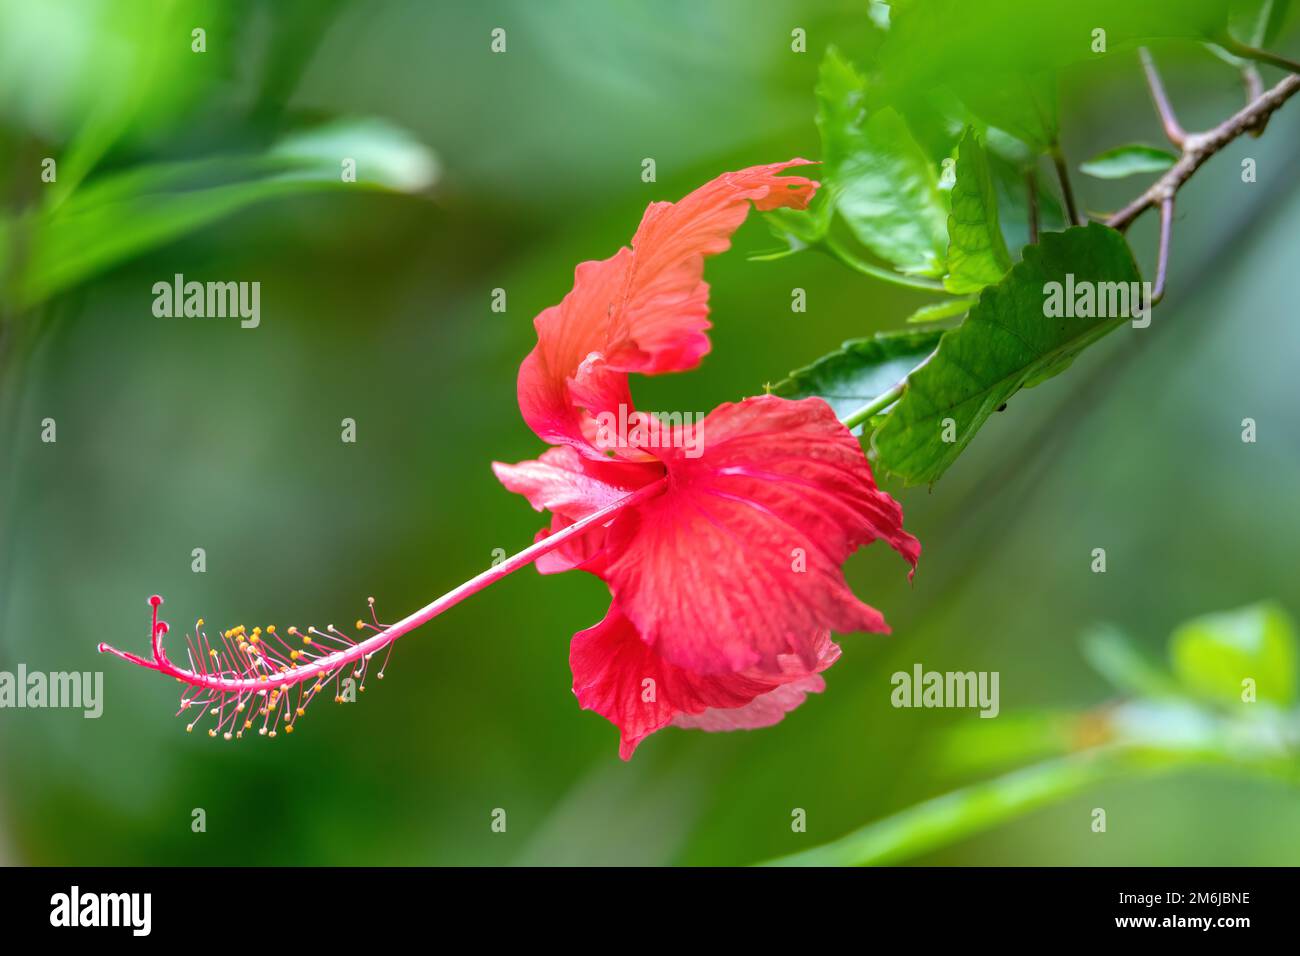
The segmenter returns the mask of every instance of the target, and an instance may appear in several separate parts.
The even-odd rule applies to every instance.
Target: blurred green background
[[[1262,139],[1238,140],[1181,193],[1169,293],[1148,336],[1113,336],[1057,379],[1014,399],[934,490],[893,488],[925,550],[912,587],[900,562],[877,545],[849,561],[850,583],[893,624],[893,636],[847,635],[827,688],[773,729],[721,735],[666,729],[622,764],[614,727],[575,705],[567,663],[568,636],[603,616],[608,595],[594,577],[520,572],[399,642],[388,674],[353,705],[318,704],[295,736],[231,743],[183,733],[173,683],[94,653],[99,640],[144,653],[149,594],[160,593],[177,637],[199,616],[219,625],[351,622],[374,594],[382,620],[395,620],[531,540],[542,519],[493,480],[488,463],[534,457],[542,447],[518,417],[514,372],[534,341],[531,318],[569,290],[574,265],[627,243],[647,202],[676,198],[728,168],[818,154],[812,88],[827,43],[858,53],[871,45],[866,2],[445,2],[31,3],[0,1],[0,171],[13,217],[41,202],[40,158],[59,157],[61,181],[87,166],[86,182],[149,164],[257,153],[308,119],[372,117],[406,131],[436,157],[436,182],[415,192],[309,190],[251,205],[100,268],[42,303],[10,308],[4,388],[0,669],[104,671],[105,711],[97,721],[73,711],[0,711],[0,861],[11,864],[739,864],[802,850],[982,775],[941,757],[946,731],[976,713],[892,709],[889,675],[898,669],[999,670],[1002,712],[1090,708],[1112,693],[1080,656],[1080,632],[1111,620],[1158,659],[1171,629],[1191,616],[1271,597],[1299,613],[1300,447],[1294,272],[1300,249],[1300,106],[1283,109]],[[1300,859],[1300,800],[1286,786],[1207,770],[1107,783],[914,861],[945,864],[1286,864]],[[710,265],[714,350],[697,372],[635,383],[642,408],[703,409],[750,394],[849,338],[897,326],[927,295],[880,284],[811,253],[765,264],[745,259],[775,244],[757,215]],[[1062,110],[1065,150],[1075,165],[1111,145],[1160,137],[1133,53],[1096,59],[1067,73]],[[1239,76],[1200,48],[1156,48],[1185,126],[1208,127],[1242,104]],[[262,282],[261,327],[245,331],[233,320],[155,318],[151,286],[180,272],[190,279]],[[1114,209],[1140,186],[1075,179],[1086,208]],[[1153,222],[1143,221],[1129,236],[1145,268],[1151,265]],[[193,26],[206,26],[208,53],[189,52]],[[1090,832],[1091,808],[1107,808],[1108,833]],[[1240,183],[1239,162],[1257,159],[1258,183]],[[808,312],[791,314],[791,288],[807,289]],[[343,417],[357,420],[356,445],[338,440]],[[1090,573],[1094,547],[1107,548],[1108,573]],[[1240,442],[1243,417],[1258,421],[1258,443]],[[39,441],[43,418],[57,420],[57,444]],[[507,53],[489,51],[494,27],[507,30]],[[808,53],[790,51],[794,27],[807,30]],[[791,809],[807,810],[807,833],[791,832]],[[207,573],[190,571],[194,547],[207,549]],[[508,311],[490,311],[492,289],[507,290]],[[508,811],[507,833],[490,831],[494,808]],[[644,157],[656,159],[658,182],[641,182]],[[192,809],[206,810],[207,833],[191,832]]]

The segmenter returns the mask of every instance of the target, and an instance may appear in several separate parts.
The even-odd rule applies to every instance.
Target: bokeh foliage
[[[174,720],[175,687],[95,655],[97,641],[144,647],[149,593],[163,593],[169,618],[307,624],[354,618],[372,593],[388,619],[402,615],[531,539],[539,518],[493,482],[487,463],[534,456],[539,445],[517,416],[513,374],[532,341],[531,317],[569,289],[574,265],[626,243],[647,201],[675,198],[724,169],[821,152],[814,91],[827,45],[864,64],[879,44],[867,2],[469,3],[0,3],[0,164],[6,186],[5,243],[48,208],[144,179],[134,197],[171,202],[163,169],[183,174],[183,202],[261,182],[278,143],[350,119],[437,157],[437,183],[418,193],[297,189],[228,204],[112,257],[93,253],[123,235],[90,216],[54,248],[93,259],[93,268],[32,294],[13,250],[6,257],[0,668],[105,670],[106,713],[95,722],[71,712],[0,712],[0,860],[37,863],[744,863],[802,851],[965,784],[995,778],[1011,762],[1053,750],[1010,748],[1018,714],[1086,712],[1114,693],[1087,663],[1077,635],[1110,620],[1152,661],[1183,621],[1272,597],[1294,615],[1300,445],[1293,367],[1300,336],[1288,315],[1300,201],[1293,175],[1300,121],[1284,110],[1261,139],[1236,142],[1184,191],[1169,296],[1143,344],[1107,339],[1010,416],[995,415],[934,492],[892,485],[925,549],[914,586],[873,548],[849,562],[850,583],[892,621],[893,636],[848,636],[826,691],[774,729],[745,734],[662,733],[621,765],[612,728],[574,704],[566,660],[569,634],[594,622],[604,605],[595,579],[519,574],[400,643],[390,673],[356,704],[315,713],[293,738],[232,744],[186,735]],[[906,858],[937,863],[1290,863],[1300,851],[1300,809],[1288,784],[1198,766],[1171,776],[1112,776],[991,830]],[[848,340],[899,327],[934,294],[881,283],[816,254],[752,263],[773,239],[757,220],[709,267],[716,345],[700,373],[637,383],[644,408],[703,409],[754,392]],[[1059,139],[1073,162],[1159,135],[1131,48],[1062,71]],[[1000,670],[1003,717],[891,708],[889,674],[919,661],[932,670]],[[150,287],[180,271],[189,278],[262,281],[262,327],[153,317]],[[1186,126],[1210,126],[1241,104],[1236,73],[1199,47],[1176,39],[1155,45]],[[1192,635],[1170,668],[1213,696],[1218,678]],[[1079,181],[1088,208],[1116,208],[1137,180]],[[935,90],[925,72],[950,70],[934,46],[907,59],[914,89]],[[62,199],[38,180],[42,157],[58,156]],[[1223,652],[1277,657],[1268,625],[1257,640]],[[208,22],[208,54],[190,54],[190,28]],[[149,213],[133,206],[109,222],[144,229]],[[342,417],[358,420],[358,445],[337,441]],[[1107,807],[1110,832],[1089,831],[1089,810]],[[489,53],[489,31],[508,29],[509,53]],[[960,726],[964,761],[939,755]],[[1239,182],[1243,157],[1258,160],[1259,183]],[[45,416],[58,420],[58,444],[38,441]],[[1154,244],[1145,221],[1131,235],[1141,255]],[[1259,421],[1259,442],[1241,443],[1240,420]],[[791,288],[807,289],[808,312],[791,314]],[[1107,548],[1108,573],[1089,572],[1094,547]],[[193,807],[207,809],[208,833],[189,831]],[[494,807],[510,814],[506,835],[488,829]],[[489,311],[491,289],[508,290],[508,312]],[[791,833],[791,809],[807,810],[808,833]],[[658,183],[640,181],[642,158],[656,158]],[[207,548],[208,572],[190,572],[195,546]],[[977,20],[963,42],[998,40]],[[790,51],[793,28],[807,30],[808,53]],[[1271,42],[1296,53],[1291,22]]]

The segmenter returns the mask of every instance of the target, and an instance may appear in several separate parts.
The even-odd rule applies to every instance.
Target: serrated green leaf
[[[1224,703],[1243,702],[1244,681],[1252,681],[1258,700],[1286,706],[1295,701],[1297,656],[1295,631],[1291,619],[1281,607],[1271,603],[1261,603],[1233,611],[1206,615],[1184,623],[1171,635],[1170,654],[1175,674],[1191,693]]]
[[[996,194],[987,156],[973,129],[968,129],[960,142],[948,224],[949,241],[947,259],[949,273],[944,280],[945,287],[955,294],[973,293],[999,281],[1011,267],[1011,259],[1004,241],[999,221]]]
[[[928,304],[917,309],[905,321],[910,324],[928,323],[966,314],[976,301],[976,297],[961,297]]]
[[[26,224],[30,232],[24,269],[17,285],[17,297],[21,305],[32,305],[104,269],[256,203],[274,198],[325,189],[369,189],[413,191],[427,187],[437,174],[433,153],[399,129],[379,120],[338,122],[285,138],[264,155],[198,160],[136,168],[88,182],[56,207],[39,211]],[[356,160],[356,182],[342,181],[342,159]]]
[[[878,398],[902,381],[934,350],[943,332],[937,329],[887,332],[845,342],[841,348],[824,356],[808,366],[791,372],[788,378],[771,387],[771,393],[788,398],[820,397],[827,401],[839,417],[843,418]]]
[[[832,46],[823,60],[817,91],[819,107],[817,121],[823,145],[823,182],[834,206],[856,238],[875,255],[908,273],[941,276],[946,246],[946,209],[935,169],[913,137],[902,117],[891,108],[866,112],[863,80],[851,64]]]
[[[1165,150],[1140,144],[1129,144],[1103,152],[1080,166],[1081,171],[1088,175],[1102,179],[1119,179],[1127,176],[1169,170],[1177,161],[1177,156]]]
[[[934,357],[910,376],[905,392],[875,436],[874,443],[881,465],[914,484],[935,482],[961,453],[985,421],[1017,391],[1059,373],[1085,348],[1130,319],[1123,316],[1060,318],[1047,316],[1049,283],[1068,283],[1075,290],[1091,288],[1093,297],[1120,289],[1100,283],[1138,283],[1140,277],[1128,247],[1120,233],[1096,223],[1044,235],[1038,245],[1025,248],[1024,259],[997,285],[986,288],[962,325],[944,334]],[[1106,312],[1119,305],[1106,294]],[[1065,289],[1056,288],[1058,305],[1066,298]]]

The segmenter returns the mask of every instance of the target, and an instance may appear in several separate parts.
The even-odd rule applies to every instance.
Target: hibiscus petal
[[[819,675],[810,675],[788,684],[781,685],[768,692],[757,697],[747,705],[734,709],[710,708],[698,715],[679,713],[673,718],[672,725],[684,729],[699,729],[712,732],[760,728],[774,725],[782,720],[786,714],[802,704],[808,693],[821,693],[825,688],[825,680]]]
[[[794,401],[765,396],[719,407],[702,422],[702,455],[691,459],[681,448],[657,451],[669,471],[668,491],[618,516],[608,530],[605,576],[620,605],[648,645],[672,663],[699,673],[780,672],[782,655],[795,654],[810,671],[817,658],[819,636],[826,631],[889,631],[879,612],[858,600],[847,586],[840,565],[855,549],[881,537],[915,566],[920,544],[903,530],[900,505],[877,488],[860,445],[821,399]]]
[[[526,461],[513,465],[497,462],[492,463],[493,472],[508,490],[525,496],[536,511],[547,510],[575,521],[611,504],[664,474],[661,465],[647,466],[611,461],[597,461],[583,457],[568,445],[548,449],[535,461]]]
[[[581,707],[600,714],[620,728],[620,756],[626,761],[644,738],[676,721],[697,721],[683,726],[698,726],[715,730],[765,726],[777,722],[787,711],[799,705],[808,691],[818,691],[824,686],[819,675],[803,668],[797,659],[786,657],[781,673],[700,675],[665,660],[647,645],[615,603],[601,623],[574,635],[569,654],[574,680],[573,688]],[[838,657],[839,648],[823,633],[814,670],[824,670]],[[786,686],[794,690],[781,693]]]
[[[663,476],[664,466],[658,461],[634,464],[586,459],[569,445],[547,449],[537,461],[526,461],[513,465],[497,462],[492,465],[494,473],[508,490],[525,496],[536,511],[552,511],[552,526],[537,533],[535,540],[539,540],[625,497],[636,489]],[[540,573],[551,574],[578,568],[600,575],[604,572],[605,526],[597,526],[539,558],[534,564]]]
[[[724,174],[675,203],[651,203],[629,248],[625,247],[608,259],[581,263],[575,271],[574,287],[557,306],[546,309],[534,320],[539,342],[521,366],[518,382],[519,403],[526,422],[543,441],[573,445],[592,458],[599,455],[583,438],[584,409],[594,413],[630,404],[626,373],[656,374],[693,368],[708,350],[708,286],[703,280],[703,257],[724,251],[750,208],[806,207],[818,184],[803,177],[777,175],[787,168],[809,162],[799,159]]]

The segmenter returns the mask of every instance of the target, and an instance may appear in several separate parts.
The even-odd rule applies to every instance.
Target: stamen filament
[[[152,597],[151,661],[103,643],[97,649],[138,665],[174,677],[195,688],[201,688],[223,694],[275,694],[277,689],[317,678],[323,680],[335,677],[346,666],[360,661],[361,668],[372,654],[486,587],[533,562],[566,542],[607,521],[620,510],[652,498],[663,490],[667,479],[662,478],[548,536],[465,582],[399,621],[363,641],[314,658],[308,664],[288,666],[283,672],[273,667],[260,655],[247,655],[236,645],[239,656],[254,658],[249,664],[260,662],[268,672],[255,677],[230,677],[225,669],[207,670],[205,656],[210,649],[203,634],[197,637],[197,649],[191,644],[189,669],[177,667],[168,660],[161,642],[168,629],[167,623],[156,620],[161,598]],[[349,640],[331,625],[325,634],[311,627],[308,632],[336,640]],[[272,716],[268,713],[261,732],[266,732]]]

